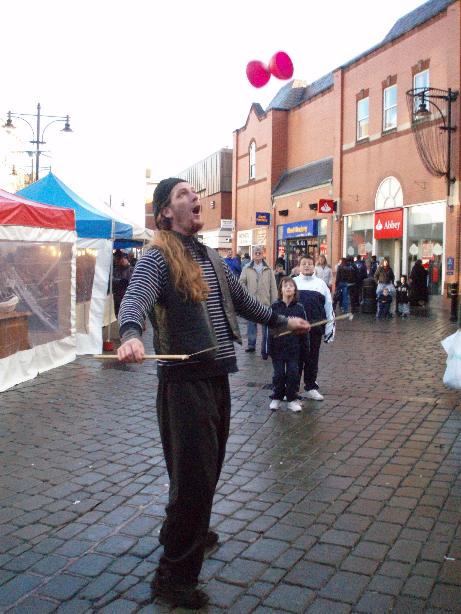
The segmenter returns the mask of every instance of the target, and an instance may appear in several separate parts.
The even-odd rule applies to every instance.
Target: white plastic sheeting
[[[0,392],[20,383],[32,379],[40,373],[72,361],[76,356],[75,302],[76,272],[76,235],[74,231],[21,226],[0,225],[0,290],[4,299],[10,293],[19,299],[13,311],[0,311]]]
[[[101,353],[103,340],[102,333],[104,323],[104,315],[108,296],[109,274],[112,255],[112,240],[102,239],[78,238],[77,244],[77,354],[84,354]]]

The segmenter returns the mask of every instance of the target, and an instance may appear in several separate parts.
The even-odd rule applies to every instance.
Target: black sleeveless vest
[[[192,354],[217,345],[217,340],[205,301],[195,302],[185,298],[173,285],[169,280],[159,300],[151,311],[150,316],[154,332],[154,346],[157,354]],[[212,264],[218,279],[224,312],[234,339],[241,344],[241,338],[234,308],[221,258],[215,250],[200,244]],[[214,357],[216,351],[197,355],[197,359],[208,361]],[[168,263],[166,263],[169,277],[170,277]]]

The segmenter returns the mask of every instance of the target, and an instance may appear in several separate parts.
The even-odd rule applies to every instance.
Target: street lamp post
[[[8,130],[15,129],[12,119],[20,119],[28,124],[32,131],[33,139],[29,142],[35,146],[35,149],[33,153],[35,156],[35,181],[39,180],[40,162],[40,155],[42,152],[40,146],[46,144],[44,140],[44,135],[47,128],[52,124],[58,122],[64,122],[66,126],[60,131],[65,132],[72,132],[70,125],[70,115],[60,116],[43,115],[41,112],[41,106],[39,102],[37,105],[37,112],[34,114],[25,114],[8,111],[7,120],[3,127]],[[32,124],[26,117],[32,117],[36,119],[36,124],[35,131]],[[42,118],[51,119],[42,129],[41,122]]]

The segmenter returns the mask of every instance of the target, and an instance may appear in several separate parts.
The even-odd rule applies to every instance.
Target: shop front
[[[277,226],[277,257],[284,259],[287,273],[291,272],[293,268],[299,266],[300,256],[308,254],[315,258],[320,254],[320,245],[318,229],[318,220],[306,220],[304,221],[291,223]],[[324,238],[326,240],[326,234]]]
[[[403,271],[402,266],[402,246],[404,231],[403,213],[404,213],[403,208],[389,209],[374,212],[374,230],[375,248],[378,259],[387,258],[397,280]]]
[[[258,246],[263,248],[264,253],[267,255],[268,237],[268,226],[260,226],[253,229],[243,230],[237,232],[237,251],[242,257],[246,252],[251,258],[254,247]]]
[[[371,256],[373,252],[373,213],[364,213],[345,216],[344,227],[344,246],[343,253],[347,256],[355,256],[360,255],[366,258]]]
[[[406,253],[405,272],[409,274],[417,259],[421,259],[424,266],[428,272],[428,281],[429,293],[435,295],[443,292],[443,283],[445,275],[444,264],[444,256],[445,248],[444,244],[446,209],[446,205],[444,201],[410,206],[406,208],[407,219],[406,246]]]

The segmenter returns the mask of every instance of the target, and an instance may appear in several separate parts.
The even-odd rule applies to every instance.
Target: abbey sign
[[[403,235],[403,208],[396,209],[376,212],[375,211],[374,226],[374,239],[392,239],[401,238]]]

